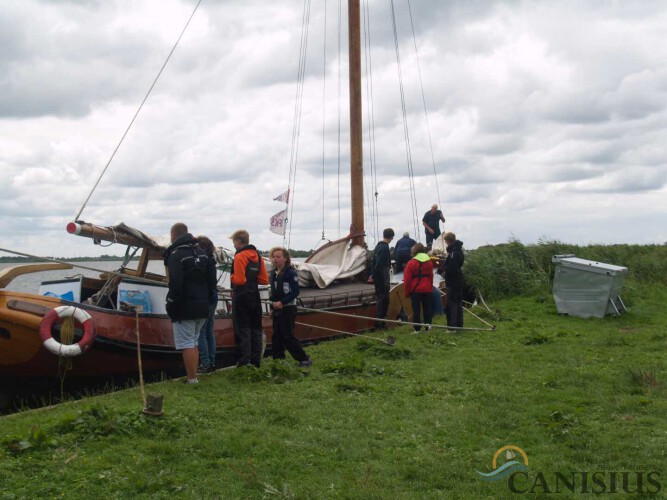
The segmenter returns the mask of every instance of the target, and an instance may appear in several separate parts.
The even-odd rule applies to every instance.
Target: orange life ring
[[[85,311],[73,306],[59,306],[49,311],[44,317],[40,325],[40,337],[45,348],[56,355],[66,357],[72,357],[81,355],[92,345],[96,334],[92,317]],[[52,328],[59,318],[72,317],[83,326],[84,332],[83,336],[79,342],[75,344],[69,345],[62,344],[54,339],[52,335]]]

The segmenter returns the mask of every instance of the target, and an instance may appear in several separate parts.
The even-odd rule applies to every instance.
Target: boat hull
[[[92,318],[96,334],[93,344],[84,354],[70,358],[71,364],[66,373],[67,379],[107,376],[129,376],[138,374],[138,351],[140,347],[143,372],[163,372],[174,374],[182,371],[182,355],[174,346],[172,324],[168,316],[160,314],[138,314],[101,308],[86,304],[74,303],[51,297],[0,290],[0,377],[55,377],[63,371],[62,360],[44,347],[39,334],[39,329],[45,314],[58,306],[69,305],[85,310]],[[361,331],[372,327],[375,305],[367,301],[358,301],[316,312],[299,313],[295,334],[303,342],[307,343],[339,336],[345,332]],[[232,364],[235,345],[231,314],[223,313],[227,305],[224,301],[215,319],[216,356],[219,367]],[[263,318],[263,329],[267,336],[269,353],[272,333],[272,319],[267,314]],[[332,310],[360,318],[327,314]],[[83,333],[78,327],[75,333],[75,342]],[[137,330],[141,342],[137,346]]]

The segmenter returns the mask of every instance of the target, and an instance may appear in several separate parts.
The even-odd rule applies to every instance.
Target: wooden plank
[[[44,316],[51,308],[45,306],[24,301],[20,300],[16,300],[12,299],[7,302],[8,309],[34,314],[40,316]]]

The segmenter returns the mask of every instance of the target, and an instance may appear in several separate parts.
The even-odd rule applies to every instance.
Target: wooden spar
[[[121,244],[144,249],[144,253],[141,260],[158,259],[162,259],[165,248],[156,244],[152,243],[147,236],[145,240],[137,236],[122,230],[114,230],[113,228],[98,226],[84,222],[70,222],[67,226],[68,233],[80,236],[91,238],[97,242],[104,241]]]
[[[362,116],[361,73],[360,24],[360,0],[349,0],[348,5],[349,53],[349,83],[350,105],[350,145],[351,167],[351,223],[350,234],[360,234],[351,239],[352,245],[365,245],[364,237],[363,180]]]

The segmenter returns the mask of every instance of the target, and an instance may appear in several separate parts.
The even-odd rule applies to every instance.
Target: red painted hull
[[[0,291],[0,376],[23,377],[55,377],[61,371],[59,358],[44,348],[39,337],[39,324],[47,311],[65,303],[57,299],[35,295]],[[91,348],[82,355],[71,358],[71,369],[67,371],[67,379],[112,376],[129,376],[138,374],[137,337],[137,318],[135,314],[101,308],[83,304],[75,304],[91,316],[95,326],[96,336]],[[171,320],[165,315],[140,314],[138,321],[143,372],[165,371],[174,373],[180,371],[182,364],[181,353],[174,348]],[[375,305],[366,302],[337,307],[338,312],[366,317],[357,319],[316,312],[300,313],[296,322],[306,324],[296,326],[296,336],[304,342],[316,341],[341,335],[331,331],[357,332],[371,328],[375,311]],[[232,319],[228,314],[216,317],[214,329],[220,367],[231,363],[233,358],[234,342]],[[263,328],[270,346],[272,331],[271,319],[266,315],[263,319]]]

